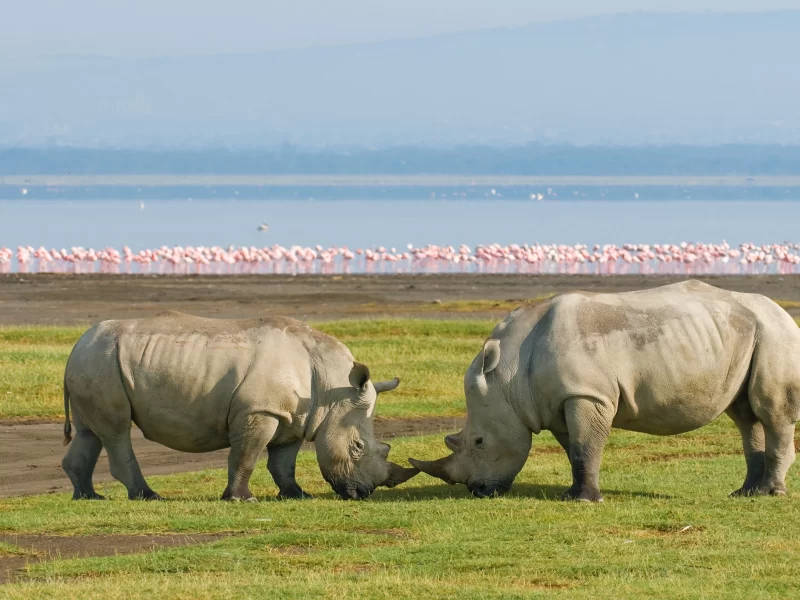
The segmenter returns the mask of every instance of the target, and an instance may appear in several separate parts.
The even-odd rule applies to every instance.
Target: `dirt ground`
[[[277,315],[289,316],[305,320],[326,320],[353,317],[399,315],[435,318],[500,317],[508,310],[463,313],[447,303],[471,300],[515,301],[578,289],[615,292],[653,287],[685,279],[670,276],[552,276],[510,275],[416,275],[288,276],[149,276],[16,274],[0,276],[0,325],[38,324],[61,325],[85,324],[111,318],[131,318],[152,315],[165,310],[178,310],[202,316],[225,318],[238,318]],[[764,293],[775,299],[800,301],[800,276],[723,276],[698,278],[718,286],[740,291]]]
[[[47,422],[0,422],[0,497],[71,491],[72,487],[66,475],[61,468],[61,461],[66,450],[63,444],[63,423]],[[199,455],[175,451],[144,439],[140,430],[133,428],[132,435],[134,450],[145,477],[214,468],[226,468],[228,449]],[[388,440],[400,436],[422,435],[441,432],[454,432],[463,427],[463,418],[441,418],[387,420],[376,418],[375,432],[377,439]],[[98,462],[94,477],[96,483],[112,480],[104,450]]]
[[[17,574],[26,564],[56,559],[99,556],[111,556],[144,552],[165,548],[212,542],[231,534],[217,534],[132,535],[99,535],[59,536],[16,534],[0,534],[0,542],[12,544],[27,551],[27,556],[4,556],[0,553],[0,585],[17,579]]]
[[[515,301],[578,289],[615,292],[653,287],[683,279],[678,277],[629,276],[521,276],[517,275],[323,276],[106,276],[27,274],[23,275],[0,275],[0,326],[26,324],[68,325],[93,323],[103,319],[140,317],[171,309],[204,316],[232,318],[283,314],[306,320],[324,320],[355,317],[414,316],[433,318],[501,318],[508,308],[461,312],[451,303],[470,300]],[[59,465],[64,452],[60,423],[0,423],[0,497],[70,490],[69,483]],[[144,440],[138,430],[133,430],[134,446],[146,476],[226,466],[227,450],[206,454],[183,454]],[[700,278],[712,284],[734,290],[763,293],[775,299],[800,302],[800,276],[703,277]],[[382,420],[376,421],[376,433],[382,438],[459,430],[461,419]],[[96,474],[97,482],[110,480],[107,462],[102,456]]]

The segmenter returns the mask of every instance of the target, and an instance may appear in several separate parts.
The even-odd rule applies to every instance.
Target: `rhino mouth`
[[[511,481],[495,482],[478,482],[474,481],[468,483],[467,486],[468,490],[477,498],[484,498],[504,495],[511,489],[512,483]]]
[[[323,473],[323,477],[333,490],[336,495],[345,500],[358,500],[366,498],[371,495],[376,486],[369,486],[353,481],[342,479],[335,479],[327,474]]]
[[[360,500],[369,497],[375,489],[374,486],[368,487],[360,483],[348,482],[337,482],[331,485],[335,493],[341,498],[345,500]]]

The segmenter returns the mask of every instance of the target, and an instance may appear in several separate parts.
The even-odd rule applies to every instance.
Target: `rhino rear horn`
[[[391,488],[396,486],[410,479],[419,473],[419,469],[415,468],[406,468],[394,463],[389,462],[389,476],[381,485]]]
[[[453,455],[452,455],[433,461],[425,461],[409,458],[409,463],[421,471],[434,477],[441,479],[447,483],[452,485],[456,483],[451,477],[450,470]]]
[[[445,436],[444,440],[446,445],[452,452],[456,452],[460,450],[462,443],[463,431]]]
[[[395,389],[399,386],[400,382],[399,378],[395,377],[395,378],[389,381],[375,382],[374,386],[376,393],[379,393],[391,391]]]

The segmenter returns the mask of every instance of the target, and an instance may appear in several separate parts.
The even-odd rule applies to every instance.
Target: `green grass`
[[[27,580],[0,587],[0,598],[119,598],[150,596],[161,598],[443,598],[686,598],[797,597],[800,587],[800,467],[794,465],[787,482],[795,494],[785,498],[727,498],[745,477],[740,437],[725,417],[691,434],[663,438],[614,430],[605,453],[600,485],[607,502],[597,505],[565,503],[555,499],[569,484],[570,470],[564,453],[547,432],[535,438],[530,458],[509,496],[490,500],[473,500],[463,486],[448,486],[423,474],[394,490],[378,490],[369,500],[357,503],[338,501],[321,478],[313,453],[300,453],[297,479],[317,498],[309,501],[230,504],[217,500],[226,483],[225,470],[211,470],[147,479],[168,500],[158,503],[130,502],[118,483],[98,483],[97,490],[111,498],[109,502],[72,502],[66,494],[0,499],[0,532],[21,534],[88,535],[191,533],[234,533],[215,542],[129,555],[36,562],[36,554],[8,543],[0,544],[0,557],[28,557]],[[381,379],[398,375],[405,381],[398,390],[381,398],[378,414],[397,417],[463,413],[461,376],[494,324],[488,321],[360,320],[317,325],[342,340]],[[82,328],[0,328],[0,416],[62,416],[62,367]],[[435,458],[447,452],[440,436],[393,441],[392,457],[400,463],[408,456]],[[261,462],[251,484],[254,494],[271,499],[277,492]]]
[[[403,382],[398,389],[381,397],[378,413],[384,417],[448,416],[462,414],[464,410],[462,387],[463,373],[494,326],[494,321],[473,321],[395,320],[328,321],[314,326],[335,336],[348,346],[358,360],[368,365],[375,381],[399,376]],[[62,372],[72,347],[85,328],[29,327],[0,327],[0,418],[63,418]]]
[[[605,455],[601,483],[607,501],[599,505],[564,503],[555,498],[569,482],[568,460],[548,433],[537,437],[528,463],[508,496],[496,500],[471,499],[463,486],[450,487],[422,474],[395,490],[379,490],[369,500],[357,503],[335,500],[320,476],[312,453],[300,453],[298,479],[316,498],[312,501],[229,504],[216,500],[225,484],[225,471],[217,470],[150,478],[150,484],[168,500],[158,503],[130,502],[118,483],[97,486],[112,499],[107,502],[73,502],[64,494],[0,500],[0,531],[57,535],[228,532],[236,534],[216,542],[124,556],[67,559],[28,564],[26,574],[31,580],[0,587],[0,596],[8,598],[118,598],[156,594],[160,598],[318,597],[331,598],[530,598],[743,598],[796,597],[800,580],[800,503],[797,498],[728,498],[726,494],[740,484],[745,470],[738,435],[725,419],[695,433],[667,438],[614,431]],[[393,455],[399,460],[409,455],[432,458],[446,451],[439,436],[395,441]],[[251,487],[262,498],[277,493],[261,465]],[[800,490],[800,477],[795,466],[787,483]]]

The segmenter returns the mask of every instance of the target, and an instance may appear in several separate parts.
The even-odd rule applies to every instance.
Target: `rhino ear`
[[[493,370],[498,366],[500,359],[500,342],[496,339],[489,339],[484,344],[482,360],[482,374],[487,374]]]
[[[358,362],[354,362],[354,365],[349,375],[349,381],[352,386],[363,391],[370,378],[370,373],[367,366]]]

